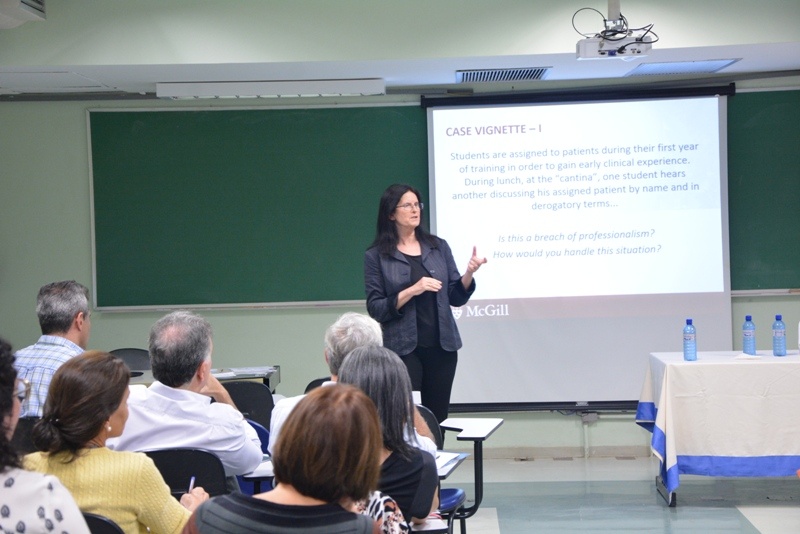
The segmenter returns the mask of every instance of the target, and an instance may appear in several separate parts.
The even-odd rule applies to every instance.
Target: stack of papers
[[[257,366],[255,367],[241,367],[231,368],[230,371],[237,375],[241,375],[254,374],[252,375],[264,374],[268,372],[273,370],[273,368],[269,366]]]
[[[271,460],[268,459],[261,462],[257,468],[251,473],[247,473],[244,477],[246,478],[255,477],[270,477],[274,476],[273,468]]]
[[[460,456],[460,453],[449,452],[441,451],[437,451],[436,456],[436,463],[437,469],[440,469],[452,461],[456,459]]]
[[[218,379],[230,378],[234,378],[236,377],[236,373],[229,371],[213,370],[212,373],[213,376]]]

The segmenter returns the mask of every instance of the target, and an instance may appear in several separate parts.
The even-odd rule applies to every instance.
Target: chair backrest
[[[431,410],[422,405],[416,405],[416,407],[419,412],[431,431],[434,437],[434,441],[436,445],[437,449],[441,450],[443,448],[444,444],[443,434],[437,419]]]
[[[104,516],[92,513],[84,512],[83,515],[91,534],[124,534],[124,531],[112,520]]]
[[[33,443],[32,434],[33,426],[39,421],[39,417],[25,417],[19,419],[14,433],[11,440],[12,447],[20,454],[26,454],[37,451],[37,449]]]
[[[224,468],[219,458],[211,452],[195,449],[177,449],[163,449],[148,451],[144,451],[154,462],[171,491],[172,495],[179,499],[181,495],[187,492],[191,478],[195,476],[195,486],[203,487],[210,496],[215,496],[229,493]]]
[[[264,487],[263,481],[259,481],[258,486],[258,491],[256,491],[256,485],[253,480],[246,480],[242,475],[237,475],[237,478],[239,485],[240,492],[246,495],[251,495],[265,491],[271,488],[271,481],[267,488]],[[261,442],[261,449],[263,454],[269,454],[268,446],[269,444],[269,430],[258,423],[247,418],[247,421],[255,430]]]
[[[230,395],[233,401],[246,419],[253,420],[266,428],[270,427],[271,414],[274,406],[274,402],[272,394],[267,385],[258,382],[250,381],[224,381],[223,385]]]
[[[268,446],[269,442],[269,437],[270,435],[269,430],[262,425],[250,419],[246,419],[249,424],[255,429],[258,436],[261,442],[261,449],[263,454],[269,454]]]
[[[128,366],[132,370],[151,370],[151,364],[148,350],[136,348],[120,348],[109,351],[111,354],[122,359]]]
[[[312,380],[307,386],[304,393],[307,394],[314,389],[321,386],[324,382],[332,380],[329,377],[325,377]]]

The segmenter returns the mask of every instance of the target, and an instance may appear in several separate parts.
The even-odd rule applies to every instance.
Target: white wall
[[[229,63],[394,59],[539,54],[574,52],[579,36],[572,27],[572,15],[585,6],[607,14],[606,0],[435,0],[333,0],[228,0],[224,1],[164,0],[111,1],[71,0],[47,3],[47,22],[31,22],[11,30],[0,31],[0,65],[63,65]],[[740,44],[800,41],[800,3],[795,0],[763,0],[757,3],[722,0],[627,0],[620,6],[633,27],[654,23],[654,31],[662,38],[658,47],[673,48]],[[585,10],[575,19],[579,30],[596,32],[603,24],[599,14]]]

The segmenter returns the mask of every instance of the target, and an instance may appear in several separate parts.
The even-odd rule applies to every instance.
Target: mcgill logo
[[[451,307],[454,318],[457,320],[462,316],[464,310],[462,308],[465,308],[466,312],[466,317],[490,317],[509,316],[509,304],[490,304],[482,306],[478,305],[461,307],[461,308]]]

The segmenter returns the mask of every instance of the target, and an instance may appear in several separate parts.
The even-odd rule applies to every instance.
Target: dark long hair
[[[4,340],[0,338],[0,417],[3,420],[10,415],[13,409],[17,372],[13,365],[15,359],[12,353],[11,345]],[[0,473],[9,467],[21,467],[21,461],[16,451],[11,444],[10,440],[6,435],[7,428],[3,426],[0,432]]]
[[[398,355],[389,349],[382,347],[369,346],[356,348],[345,357],[338,376],[338,382],[358,387],[375,403],[380,420],[384,447],[406,458],[411,458],[413,448],[405,441],[405,433],[413,428],[414,408],[411,383],[407,368]]]
[[[383,193],[380,200],[376,228],[376,236],[369,248],[376,247],[380,253],[386,255],[392,254],[396,250],[399,239],[395,222],[390,218],[397,208],[399,202],[403,195],[410,191],[416,195],[418,202],[421,202],[422,197],[419,191],[411,185],[403,184],[392,184]],[[422,219],[414,231],[418,241],[423,242],[432,247],[438,246],[438,238],[426,230],[423,226]]]
[[[61,365],[52,378],[44,408],[42,419],[33,427],[33,441],[37,449],[53,454],[65,453],[65,461],[72,461],[92,438],[97,436],[108,419],[119,408],[130,378],[130,370],[124,362],[108,353],[97,351],[87,351]]]

